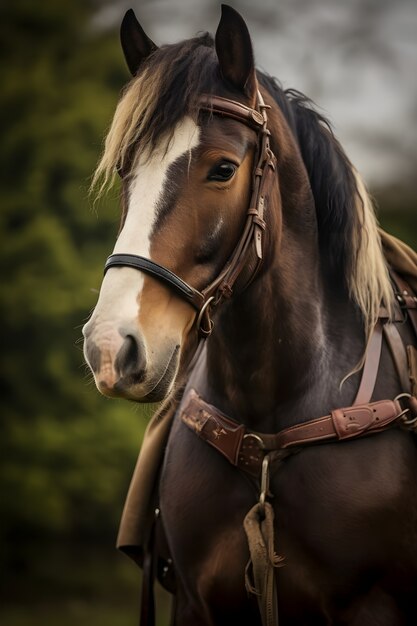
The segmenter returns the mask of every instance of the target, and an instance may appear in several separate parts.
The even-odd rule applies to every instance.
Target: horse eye
[[[228,162],[221,162],[223,163],[216,164],[211,170],[208,175],[208,180],[221,181],[227,181],[232,178],[236,171],[237,167],[234,163]]]

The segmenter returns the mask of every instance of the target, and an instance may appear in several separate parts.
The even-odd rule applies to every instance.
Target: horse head
[[[250,112],[257,104],[257,85],[250,37],[244,20],[232,9],[224,5],[214,43],[208,35],[175,45],[158,48],[147,36],[131,10],[126,15],[121,26],[121,41],[128,67],[134,76],[119,103],[96,176],[110,177],[116,169],[122,176],[122,225],[113,253],[150,260],[154,267],[164,267],[193,290],[201,291],[211,284],[225,267],[244,229],[253,185],[252,171],[259,141],[256,128],[231,115],[214,115],[210,102],[204,107],[204,100],[212,95],[239,103]],[[196,345],[198,311],[168,284],[133,267],[110,266],[105,275],[96,307],[84,330],[86,359],[94,374],[97,387],[103,394],[148,402],[162,399],[167,395]]]

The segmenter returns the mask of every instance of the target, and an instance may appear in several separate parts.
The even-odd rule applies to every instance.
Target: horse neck
[[[258,430],[273,431],[304,419],[310,419],[327,413],[335,406],[347,406],[352,403],[357,383],[357,375],[353,376],[340,388],[341,381],[355,366],[360,359],[364,348],[364,339],[360,321],[347,296],[342,292],[332,294],[325,283],[312,269],[309,263],[303,263],[301,253],[296,268],[303,277],[301,289],[300,282],[288,279],[289,267],[282,265],[262,278],[245,294],[232,300],[216,319],[216,328],[207,346],[205,374],[208,396],[212,402],[228,414]]]
[[[353,377],[340,391],[340,382],[359,360],[364,347],[363,333],[360,320],[344,288],[324,273],[320,262],[317,232],[312,219],[308,228],[305,217],[315,208],[307,182],[297,194],[288,194],[292,201],[282,208],[283,221],[281,241],[268,267],[246,291],[232,299],[219,311],[214,332],[208,343],[203,388],[205,395],[222,410],[255,429],[272,431],[298,421],[324,415],[330,406],[346,406],[352,402],[357,378]],[[293,223],[297,213],[300,217],[300,224]],[[282,198],[286,197],[285,190],[281,188]]]

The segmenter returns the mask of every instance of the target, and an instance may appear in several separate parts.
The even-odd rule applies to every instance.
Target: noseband
[[[224,298],[231,297],[237,279],[242,275],[243,284],[239,286],[239,291],[243,291],[253,280],[261,267],[263,255],[264,232],[266,228],[264,213],[273,179],[277,159],[270,148],[267,112],[269,106],[264,103],[262,96],[258,90],[257,97],[257,109],[253,109],[235,101],[218,96],[204,95],[200,98],[200,109],[214,115],[230,118],[245,124],[257,132],[257,152],[252,178],[251,198],[247,212],[247,218],[240,238],[232,254],[221,272],[207,287],[200,291],[189,285],[170,270],[145,257],[132,254],[111,254],[105,263],[104,274],[111,267],[121,266],[135,268],[163,282],[197,310],[196,323],[199,333],[204,337],[209,336],[214,325],[210,314]]]

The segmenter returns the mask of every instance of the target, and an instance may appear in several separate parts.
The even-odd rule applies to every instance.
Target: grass
[[[136,626],[139,622],[139,596],[133,603],[130,597],[126,598],[126,603],[122,605],[115,605],[103,600],[92,599],[91,601],[82,600],[75,598],[69,598],[56,603],[52,600],[48,603],[32,603],[25,605],[11,605],[0,609],[0,625],[5,626],[131,626]],[[170,600],[168,595],[159,588],[156,597],[157,626],[168,626],[170,618]]]
[[[22,607],[12,606],[0,611],[0,621],[3,626],[75,626],[129,626],[137,626],[138,618],[130,608],[108,606],[101,604],[88,604],[74,600],[62,604],[45,606],[39,605]]]
[[[127,557],[115,551],[112,545],[97,546],[53,544],[49,541],[49,545],[40,544],[37,551],[27,555],[29,560],[18,568],[7,568],[0,585],[0,626],[137,626],[139,622],[141,576],[140,571]],[[157,626],[168,626],[170,619],[170,596],[156,584],[156,600]]]

